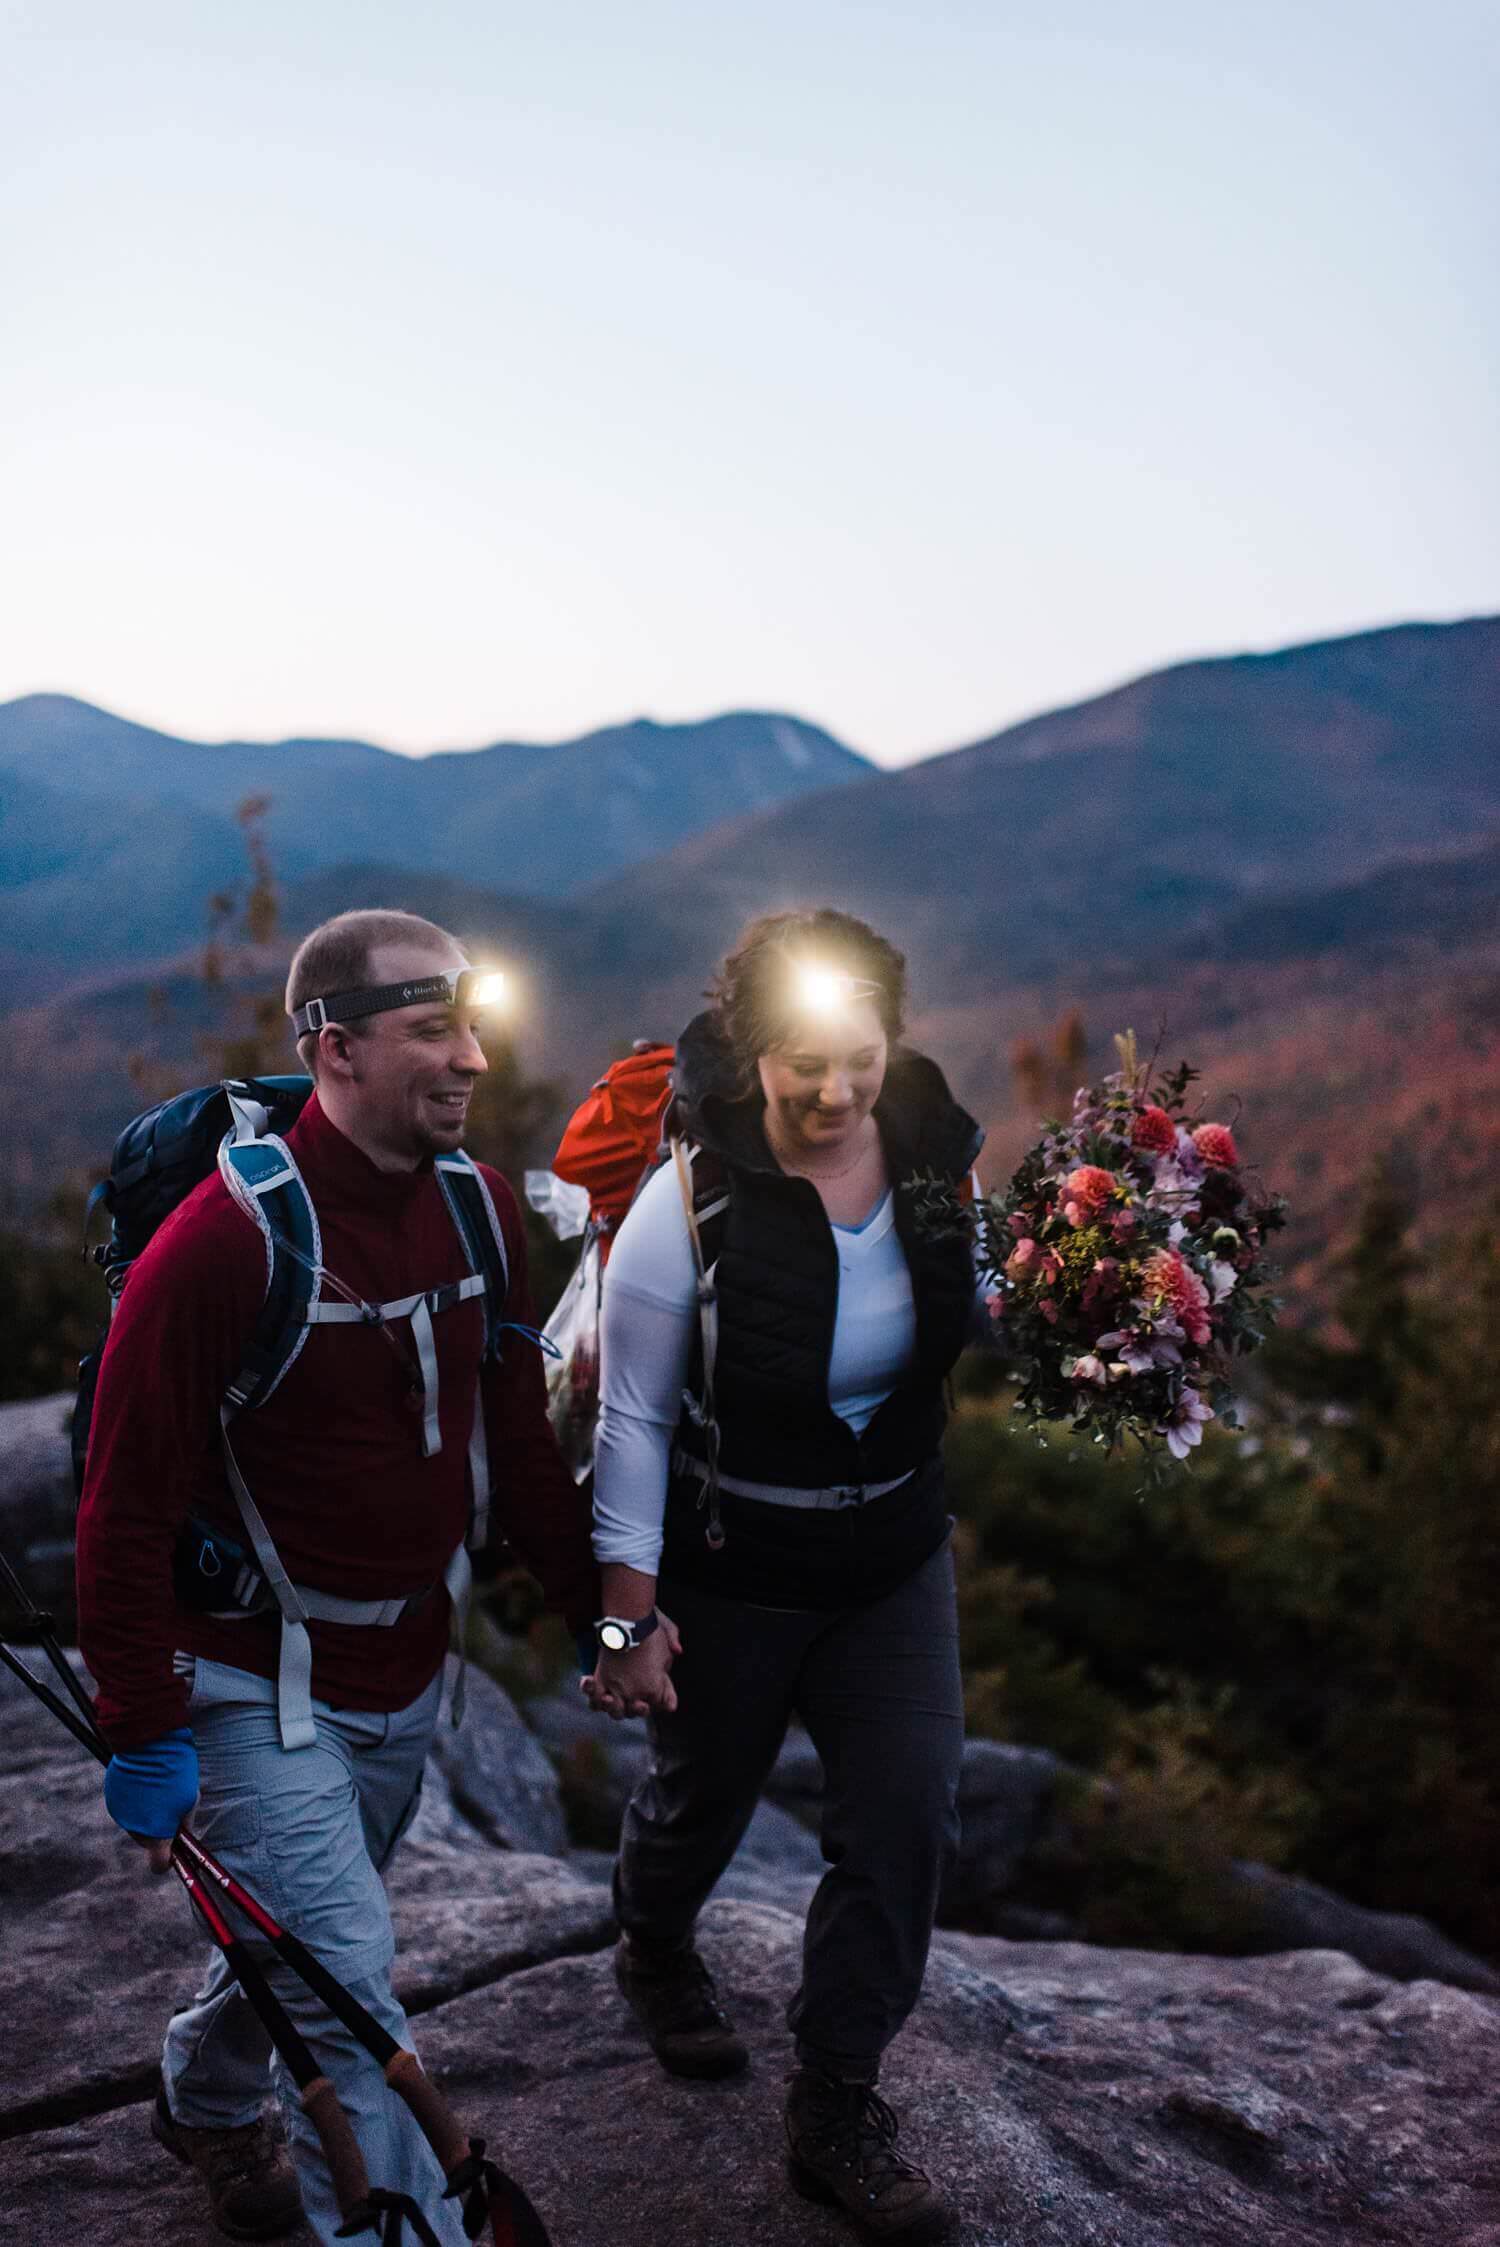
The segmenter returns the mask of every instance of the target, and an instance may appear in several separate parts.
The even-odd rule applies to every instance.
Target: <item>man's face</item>
[[[472,1088],[488,1066],[475,1032],[480,1010],[430,1003],[385,1011],[352,1026],[347,1042],[351,1071],[343,1092],[362,1142],[390,1158],[391,1167],[409,1168],[431,1156],[454,1151],[462,1142]],[[374,986],[460,971],[469,964],[459,948],[396,944],[371,949],[368,980]]]

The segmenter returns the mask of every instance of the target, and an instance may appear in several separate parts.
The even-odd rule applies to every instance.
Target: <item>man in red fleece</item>
[[[431,1319],[427,1369],[410,1319],[316,1325],[270,1397],[233,1421],[234,1458],[294,1586],[338,1599],[404,1603],[384,1626],[311,1620],[311,1738],[288,1750],[276,1703],[281,1622],[276,1609],[226,1620],[180,1608],[173,1591],[173,1555],[189,1515],[245,1542],[226,1474],[219,1410],[253,1335],[268,1272],[262,1235],[216,1174],[185,1199],[140,1257],[124,1290],[101,1366],[78,1534],[80,1637],[113,1755],[105,1800],[163,1871],[176,1827],[194,1806],[199,1835],[406,2042],[404,2016],[389,1987],[394,1942],[379,1873],[413,1812],[440,1693],[451,1611],[443,1576],[469,1522],[469,1441],[480,1396],[493,1485],[492,1518],[578,1632],[599,1612],[586,1509],[550,1435],[538,1349],[511,1332],[498,1362],[483,1362],[485,1306],[472,1296]],[[345,995],[348,1020],[317,1007],[297,1046],[316,1088],[287,1138],[318,1216],[325,1295],[387,1306],[464,1279],[470,1268],[432,1163],[460,1147],[470,1095],[486,1064],[458,977],[469,963],[450,935],[413,915],[361,911],[328,922],[303,941],[289,972],[288,1014]],[[270,2237],[306,2214],[319,2238],[331,2240],[339,2219],[325,2165],[289,2080],[273,2065],[297,2178],[261,2120],[269,2044],[220,1961],[197,1998],[169,2027],[155,2134],[206,2175],[219,2224],[233,2237]],[[346,2105],[376,2183],[415,2194],[447,2247],[464,2236],[429,2149],[365,2056],[270,1960],[271,1978]],[[481,1168],[504,1240],[509,1281],[505,1320],[531,1328],[522,1219],[503,1179]]]

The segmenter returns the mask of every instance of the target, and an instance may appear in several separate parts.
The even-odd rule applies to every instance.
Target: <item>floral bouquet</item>
[[[1175,1461],[1185,1461],[1209,1419],[1236,1425],[1228,1369],[1231,1354],[1255,1349],[1274,1322],[1277,1302],[1263,1292],[1275,1271],[1264,1259],[1265,1238],[1285,1223],[1285,1202],[1252,1190],[1229,1125],[1188,1116],[1187,1092],[1198,1073],[1185,1063],[1156,1082],[1137,1062],[1134,1033],[1116,1039],[1122,1067],[1097,1087],[1077,1091],[1068,1123],[1048,1126],[1005,1190],[980,1202],[974,1212],[997,1338],[1023,1371],[1017,1410],[1034,1425],[1061,1420],[1112,1449],[1133,1434],[1155,1462],[1163,1442]]]

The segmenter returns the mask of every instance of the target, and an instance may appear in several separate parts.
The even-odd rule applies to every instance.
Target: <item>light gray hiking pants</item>
[[[314,1700],[316,1744],[287,1753],[280,1745],[273,1684],[245,1672],[201,1658],[195,1663],[188,1717],[199,1756],[201,1791],[192,1826],[204,1843],[289,1932],[296,1933],[397,2041],[411,2049],[405,2016],[390,1987],[395,1940],[380,1874],[415,1811],[425,1755],[438,1714],[442,1673],[416,1702],[394,1715],[333,1709]],[[186,2127],[230,2128],[256,2119],[270,2079],[279,2101],[309,2223],[318,2241],[332,2243],[339,2217],[326,2164],[289,2073],[275,2056],[263,2028],[217,1951],[196,2000],[169,2024],[163,2054],[163,2082],[172,2116]],[[413,2194],[445,2247],[467,2247],[456,2203],[441,2201],[443,2173],[401,2099],[386,2088],[378,2065],[262,1941],[250,1937],[250,1947],[339,2097],[364,2154],[372,2184]]]
[[[807,1914],[801,1986],[787,2009],[799,2058],[839,2074],[874,2081],[882,2054],[920,1995],[942,1873],[957,1845],[963,1714],[952,1554],[947,1543],[896,1590],[868,1605],[831,1612],[765,1608],[662,1581],[660,1603],[682,1632],[683,1652],[672,1669],[680,1707],[650,1718],[654,1763],[627,1806],[615,1879],[616,1913],[625,1931],[649,1941],[680,1942],[740,1843],[794,1714],[807,1726],[827,1777],[820,1840],[829,1866]]]

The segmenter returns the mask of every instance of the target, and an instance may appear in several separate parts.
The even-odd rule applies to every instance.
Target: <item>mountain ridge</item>
[[[190,942],[202,927],[205,898],[234,881],[244,853],[235,814],[246,798],[265,797],[264,832],[278,874],[293,882],[331,864],[392,859],[503,891],[562,898],[586,876],[617,871],[719,821],[820,788],[845,786],[872,768],[854,752],[807,722],[778,712],[726,712],[691,725],[635,720],[553,746],[509,743],[415,759],[358,742],[194,743],[155,733],[71,698],[53,696],[0,705],[0,959],[24,958],[63,985],[97,950],[101,917],[114,911],[116,943],[139,951]],[[128,862],[130,840],[167,827],[178,830],[180,846],[167,864],[158,845],[150,911],[141,916],[128,871],[100,886],[111,825]]]
[[[1500,1152],[1500,619],[1484,618],[1181,666],[909,768],[857,771],[835,787],[727,817],[712,774],[700,774],[691,833],[578,887],[608,806],[567,827],[572,891],[521,894],[491,854],[480,882],[456,865],[410,864],[407,820],[319,868],[277,856],[288,935],[346,905],[396,902],[427,911],[513,960],[533,1002],[519,1033],[523,1059],[577,1094],[634,1035],[671,1036],[697,1004],[713,963],[749,915],[789,903],[834,902],[873,921],[910,956],[914,1035],[942,1058],[958,1093],[992,1130],[985,1177],[1000,1177],[1032,1130],[1006,1059],[1018,1038],[1046,1039],[1063,1011],[1082,1009],[1099,1059],[1111,1030],[1167,1022],[1173,1046],[1203,1067],[1205,1096],[1249,1095],[1248,1142],[1293,1195],[1296,1221],[1287,1246],[1295,1296],[1325,1302],[1369,1162],[1396,1143],[1424,1170],[1429,1232],[1464,1223]],[[99,929],[109,926],[105,851],[71,967],[47,955],[60,919],[45,883],[29,898],[27,998],[5,1018],[0,1114],[28,1192],[101,1150],[133,1103],[125,1056],[190,1070],[209,1004],[164,941],[133,977],[119,957],[101,986]],[[180,822],[156,820],[150,840],[171,873]],[[0,962],[15,967],[17,922],[0,893]],[[151,1014],[159,984],[175,999],[165,1028]],[[31,1087],[46,1073],[55,1093],[40,1115]],[[0,807],[21,778],[0,759]],[[73,995],[47,1006],[46,969]]]

